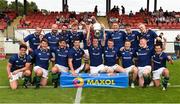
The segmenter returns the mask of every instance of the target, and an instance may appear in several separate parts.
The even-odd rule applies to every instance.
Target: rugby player
[[[40,48],[35,50],[31,56],[33,60],[34,58],[35,60],[35,65],[33,69],[35,73],[35,81],[34,81],[37,89],[38,87],[39,89],[40,85],[44,86],[47,85],[48,73],[49,61],[51,60],[52,62],[53,58],[52,60],[52,55],[49,48],[48,47],[48,41],[45,39],[43,39],[42,41],[41,39]]]
[[[77,76],[78,73],[82,70],[89,70],[89,66],[87,63],[86,65],[82,64],[82,58],[84,58],[84,61],[87,61],[87,56],[85,56],[83,49],[80,48],[80,40],[78,39],[74,39],[73,45],[74,43],[73,48],[70,49],[68,55],[68,64],[71,72],[73,76]]]
[[[132,79],[131,88],[135,88],[134,83],[136,81],[138,70],[136,66],[134,65],[133,60],[133,59],[135,55],[135,51],[134,51],[132,47],[131,49],[131,41],[127,40],[125,42],[124,48],[121,52],[120,50],[120,56],[122,59],[122,65],[126,72],[130,74],[131,72],[132,74]]]
[[[107,73],[112,74],[115,72],[125,72],[125,71],[122,67],[117,64],[116,65],[116,61],[118,53],[118,49],[114,47],[114,43],[113,39],[109,39],[108,42],[108,46],[104,48],[104,53],[103,51],[104,55],[104,61],[105,69],[103,69],[107,71]]]
[[[7,65],[7,72],[10,84],[10,88],[14,90],[15,89],[17,89],[18,85],[18,80],[23,77],[24,78],[24,82],[23,85],[26,89],[27,88],[27,84],[29,80],[30,82],[30,78],[31,72],[29,68],[30,68],[31,60],[30,55],[29,57],[26,53],[27,49],[27,46],[23,44],[21,45],[20,45],[19,49],[19,53],[15,54],[11,56]]]
[[[68,67],[68,55],[69,49],[67,48],[67,44],[65,39],[60,39],[58,43],[59,47],[58,45],[58,48],[52,50],[53,53],[54,51],[55,55],[55,66],[53,66],[51,71],[52,73],[52,81],[54,85],[54,88],[58,88],[57,87],[59,83],[59,76],[60,74],[58,73],[63,72],[68,72],[69,68]]]
[[[136,53],[137,57],[138,74],[139,78],[139,86],[142,87],[146,87],[150,82],[151,66],[151,56],[153,55],[154,51],[152,47],[151,48],[148,46],[147,45],[147,39],[142,37],[140,40],[140,47],[137,51]]]
[[[155,47],[155,53],[152,57],[153,65],[152,63],[153,67],[153,72],[152,70],[153,76],[153,80],[156,87],[159,87],[160,85],[161,74],[163,77],[162,82],[163,90],[166,90],[167,89],[167,85],[169,80],[169,71],[166,66],[166,61],[167,61],[171,64],[173,64],[172,58],[166,54],[166,53],[162,51],[163,49],[162,45],[160,44],[156,44]]]

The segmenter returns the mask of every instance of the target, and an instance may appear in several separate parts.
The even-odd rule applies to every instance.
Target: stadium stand
[[[0,30],[3,31],[5,30],[3,29],[5,29],[9,26],[7,25],[11,25],[10,24],[17,16],[16,12],[14,11],[2,11],[4,12],[0,13]]]
[[[59,28],[61,28],[64,24],[67,25],[73,21],[75,20],[73,19],[74,17],[76,21],[77,19],[79,23],[80,22],[85,19],[83,18],[94,16],[96,16],[96,14],[92,12],[85,12],[77,14],[74,12],[53,12],[47,13],[41,12],[37,12],[35,13],[30,13],[26,16],[20,20],[18,28],[34,28],[38,26],[39,26],[45,29],[50,28],[52,24],[57,23]]]
[[[156,12],[147,12],[149,13],[145,12],[136,12],[133,16],[132,14],[130,15],[125,14],[120,16],[118,12],[109,12],[107,16],[108,18],[109,23],[111,26],[111,23],[116,22],[118,22],[119,23],[121,28],[125,27],[124,26],[124,24],[129,24],[133,27],[131,28],[136,28],[138,23],[145,23],[148,28],[150,28],[155,29],[153,28],[160,29],[180,29],[180,21],[179,23],[180,12],[163,12],[162,13],[158,11]]]

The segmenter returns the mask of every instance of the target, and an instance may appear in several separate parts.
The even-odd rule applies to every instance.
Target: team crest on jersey
[[[145,35],[148,37],[150,37],[150,34]]]
[[[16,63],[20,62],[18,61],[17,59]]]
[[[38,53],[38,55],[41,55],[41,53]]]
[[[66,53],[68,53],[68,50],[65,50]]]
[[[34,37],[33,40],[36,40]]]
[[[51,39],[51,37],[48,37],[48,39]]]
[[[77,54],[74,55],[77,56]]]

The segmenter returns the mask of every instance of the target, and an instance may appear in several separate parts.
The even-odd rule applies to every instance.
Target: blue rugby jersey
[[[111,48],[105,47],[104,50],[104,65],[108,66],[112,66],[116,64],[116,60],[118,51],[116,48]]]
[[[55,64],[61,65],[65,67],[68,67],[68,55],[69,49],[67,48],[58,48],[60,47],[50,50],[55,53]]]
[[[145,48],[139,48],[136,53],[138,60],[138,67],[143,67],[147,65],[151,65],[151,56],[152,56],[154,52],[153,48],[149,48],[148,46]]]
[[[147,33],[141,33],[139,34],[139,38],[143,38],[142,37],[147,39],[147,45],[151,48],[153,48],[155,41],[155,37],[156,39],[157,35],[154,31],[150,30],[148,30]]]
[[[75,70],[81,66],[82,62],[82,58],[84,54],[84,52],[81,48],[79,49],[75,49],[74,47],[70,49],[68,54],[68,58],[72,58],[73,67]]]
[[[31,63],[31,59],[29,55],[25,55],[24,57],[21,57],[17,54],[15,54],[11,56],[9,60],[9,62],[12,66],[10,70],[12,72],[18,69],[25,67],[26,62],[27,63]]]
[[[120,51],[120,55],[122,58],[122,64],[123,68],[125,68],[129,67],[134,64],[133,61],[134,56],[135,52],[131,47],[129,50],[123,49],[125,50]]]
[[[90,59],[90,66],[97,66],[102,64],[103,62],[102,53],[103,55],[103,47],[100,45],[97,46],[99,47],[95,47],[92,45],[91,44],[88,48]]]
[[[160,68],[165,67],[166,69],[166,61],[170,60],[168,59],[168,55],[166,53],[162,52],[161,54],[155,54],[152,56],[153,64],[153,70],[158,70]]]
[[[129,34],[127,33],[126,32],[125,39],[131,41],[131,48],[134,48],[132,49],[137,50],[139,46],[138,38],[139,32],[137,31],[131,31],[133,32]]]
[[[48,70],[49,64],[49,62],[52,57],[51,51],[49,50],[44,50],[40,48],[41,49],[37,49],[32,53],[31,57],[35,60],[35,66],[38,66],[43,68],[47,70]]]
[[[36,47],[38,47],[40,43],[40,39],[38,35],[34,34],[31,34],[29,35],[24,38],[24,42],[28,42],[31,49],[34,50],[38,48]]]

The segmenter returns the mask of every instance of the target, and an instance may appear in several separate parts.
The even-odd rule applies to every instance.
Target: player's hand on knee
[[[13,71],[12,75],[13,74],[14,75],[18,73],[20,71],[17,70]]]

